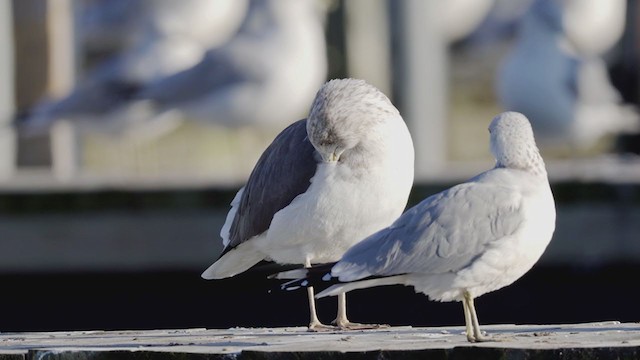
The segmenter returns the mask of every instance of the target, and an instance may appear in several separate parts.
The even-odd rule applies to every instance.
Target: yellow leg
[[[346,293],[340,293],[338,296],[338,305],[337,316],[334,322],[337,327],[343,330],[355,330],[376,329],[381,328],[388,327],[388,325],[371,324],[363,324],[350,322],[347,317],[346,304]]]
[[[466,304],[468,315],[465,312],[465,318],[467,322],[467,337],[468,341],[472,342],[476,342],[491,341],[487,338],[481,332],[475,309],[474,300],[467,290],[464,293],[464,297]],[[471,323],[471,333],[469,327],[469,319]]]
[[[338,296],[338,301],[337,316],[335,321],[335,325],[342,328],[347,327],[350,323],[347,317],[346,306],[346,294],[341,292]]]
[[[320,322],[317,315],[315,303],[315,295],[313,287],[309,286],[307,290],[309,304],[310,316],[310,322],[308,327],[309,331],[319,331],[329,329],[333,329],[331,326],[325,325]],[[307,268],[311,266],[309,258],[305,263],[305,267]]]
[[[470,313],[468,301],[466,296],[464,296],[462,301],[464,313],[465,321],[466,335],[469,342],[474,342],[473,331],[472,326],[471,313]]]
[[[315,304],[314,291],[313,287],[308,287],[307,289],[309,305],[310,313],[310,317],[309,330],[317,330],[326,327],[326,325],[322,324],[319,320],[317,316],[316,308]]]

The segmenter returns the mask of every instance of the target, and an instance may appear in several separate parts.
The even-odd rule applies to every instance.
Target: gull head
[[[534,173],[546,174],[545,166],[542,158],[536,145],[532,128],[530,122],[523,114],[516,112],[504,112],[495,117],[489,126],[491,151],[496,159],[496,167],[510,168],[530,171]]]
[[[375,127],[394,117],[399,117],[399,112],[385,95],[376,88],[362,80],[350,79],[334,79],[324,84],[317,93],[309,114],[307,122],[307,131],[309,140],[322,157],[325,162],[337,162],[344,153],[359,146],[371,136]]]

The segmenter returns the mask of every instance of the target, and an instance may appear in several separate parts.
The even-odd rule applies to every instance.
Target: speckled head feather
[[[538,174],[546,174],[545,165],[543,160],[536,145],[532,128],[530,122],[523,114],[515,112],[504,112],[495,117],[490,124],[489,129],[491,136],[491,150],[496,160],[496,167],[501,167],[526,170]]]
[[[324,84],[317,93],[309,114],[307,125],[307,132],[312,143],[317,149],[329,147],[344,149],[348,149],[357,145],[368,129],[390,117],[399,117],[399,112],[387,97],[378,89],[362,80],[347,78],[349,79],[334,79]]]

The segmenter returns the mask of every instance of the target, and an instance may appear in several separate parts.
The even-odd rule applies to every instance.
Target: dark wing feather
[[[247,240],[266,231],[269,227],[274,215],[279,211],[291,203],[294,198],[307,190],[310,184],[310,180],[315,174],[319,160],[314,148],[307,138],[306,125],[306,120],[299,120],[282,131],[264,152],[254,168],[245,187],[239,206],[230,228],[229,242],[222,255]]]

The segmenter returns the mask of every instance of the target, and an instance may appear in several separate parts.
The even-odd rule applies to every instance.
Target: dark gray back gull
[[[414,158],[412,140],[402,117],[386,96],[374,87],[361,80],[341,79],[327,82],[318,91],[308,117],[291,125],[282,132],[265,151],[254,168],[246,185],[236,194],[221,234],[225,248],[219,258],[201,275],[208,280],[234,276],[250,268],[260,261],[269,260],[281,264],[307,265],[337,261],[347,249],[359,241],[390,224],[400,215],[406,204],[413,181]],[[336,324],[343,328],[361,326],[349,322],[346,315],[346,296],[340,293]],[[316,316],[313,289],[309,287],[310,329],[324,328]]]
[[[226,245],[222,255],[244,242],[268,230],[269,226],[274,215],[280,210],[291,203],[295,197],[306,191],[320,161],[318,154],[307,138],[306,125],[307,119],[296,122],[282,131],[260,157],[251,174],[247,183],[244,187],[237,211],[229,231],[229,241]]]

